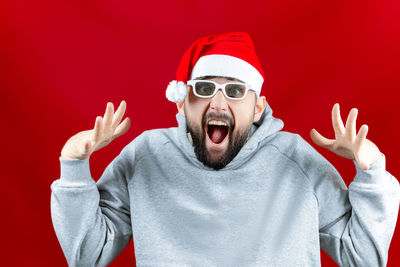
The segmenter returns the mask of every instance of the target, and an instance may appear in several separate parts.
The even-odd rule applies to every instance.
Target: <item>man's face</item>
[[[246,97],[242,100],[232,100],[225,98],[221,89],[211,98],[200,98],[195,96],[190,86],[189,91],[184,103],[184,114],[186,118],[187,128],[191,135],[196,156],[205,165],[217,170],[226,166],[239,152],[247,140],[252,123],[256,120],[255,116],[255,109],[256,99],[254,91],[249,90]],[[239,81],[231,78],[221,78],[206,78],[212,80],[220,84],[230,81]]]

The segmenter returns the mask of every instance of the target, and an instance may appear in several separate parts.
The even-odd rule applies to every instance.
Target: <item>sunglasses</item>
[[[186,84],[192,88],[195,95],[200,98],[210,98],[214,96],[218,91],[221,87],[223,93],[226,98],[233,100],[241,100],[245,98],[247,94],[248,90],[252,90],[249,84],[238,82],[227,82],[223,84],[219,84],[211,80],[189,80]]]

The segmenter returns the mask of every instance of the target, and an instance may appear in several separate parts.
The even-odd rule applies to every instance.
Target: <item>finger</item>
[[[115,128],[120,122],[126,110],[126,103],[123,99],[114,115],[112,122],[112,128]]]
[[[356,135],[356,120],[358,112],[358,110],[357,108],[353,108],[349,113],[348,118],[347,116],[346,124],[345,128],[346,134],[350,139],[353,142]]]
[[[332,113],[332,119],[333,127],[335,132],[335,136],[339,135],[343,135],[345,132],[345,128],[343,124],[343,122],[340,115],[340,111],[339,104],[337,103],[333,106]]]
[[[313,129],[312,129],[310,133],[311,138],[313,141],[315,143],[320,146],[327,148],[331,146],[335,143],[336,140],[332,139],[329,139],[322,136],[317,130]]]
[[[105,129],[111,127],[112,120],[114,113],[114,107],[112,102],[108,102],[107,105],[107,107],[104,116],[104,120],[103,124]]]
[[[368,130],[368,126],[364,124],[364,125],[361,126],[359,131],[355,139],[354,143],[356,151],[359,151],[362,145],[365,143],[366,137]]]
[[[116,131],[114,133],[113,138],[116,138],[122,135],[130,128],[131,122],[130,118],[128,116],[116,129]]]
[[[94,130],[93,134],[92,139],[93,142],[97,142],[101,137],[101,134],[103,125],[103,121],[101,116],[97,116],[96,119]]]

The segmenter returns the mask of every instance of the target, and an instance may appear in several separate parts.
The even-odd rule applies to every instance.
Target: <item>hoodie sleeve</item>
[[[127,187],[126,175],[133,165],[134,151],[127,145],[116,158],[108,165],[97,183],[92,179],[89,166],[89,158],[83,160],[77,159],[67,159],[59,158],[61,170],[60,179],[54,181],[51,186],[51,213],[54,229],[69,266],[106,266],[124,249],[131,239],[132,234],[131,229],[129,197]]]
[[[356,168],[356,174],[348,189],[340,175],[334,167],[308,143],[301,138],[300,144],[297,148],[298,159],[298,163],[310,180],[318,202],[319,210],[319,224],[320,246],[339,266],[386,266],[388,255],[389,246],[395,229],[399,206],[400,196],[399,182],[385,168],[385,155],[372,164],[368,170],[362,170],[354,159],[353,162]]]

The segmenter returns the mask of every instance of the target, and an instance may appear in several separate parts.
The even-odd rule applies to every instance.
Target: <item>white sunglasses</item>
[[[210,80],[187,80],[187,85],[193,87],[193,92],[197,97],[202,98],[210,98],[214,96],[218,91],[221,87],[223,93],[226,98],[233,100],[241,100],[245,98],[249,89],[254,91],[256,90],[251,89],[249,84],[238,82],[227,82],[223,84],[220,84],[214,81]]]

